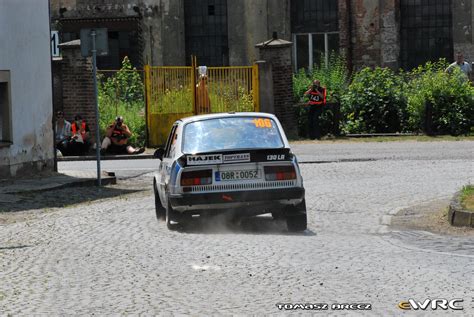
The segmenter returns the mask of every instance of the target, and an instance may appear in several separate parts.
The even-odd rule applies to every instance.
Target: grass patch
[[[474,212],[474,185],[468,185],[463,187],[461,194],[461,205],[469,211]]]

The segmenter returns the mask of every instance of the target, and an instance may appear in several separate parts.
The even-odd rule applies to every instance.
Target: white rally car
[[[304,187],[296,157],[291,151],[281,124],[274,115],[262,113],[248,113],[223,113],[189,117],[176,121],[173,125],[165,147],[156,150],[155,157],[161,160],[158,171],[154,178],[154,187],[156,214],[159,219],[165,219],[169,229],[173,229],[179,224],[183,224],[193,216],[202,216],[223,213],[233,218],[254,216],[271,212],[275,218],[285,218],[289,231],[304,231],[307,227],[307,222]]]

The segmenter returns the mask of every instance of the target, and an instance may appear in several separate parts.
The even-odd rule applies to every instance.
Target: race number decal
[[[252,121],[258,129],[259,128],[272,128],[272,123],[270,119],[266,119],[260,118],[258,119],[256,118],[252,120]]]

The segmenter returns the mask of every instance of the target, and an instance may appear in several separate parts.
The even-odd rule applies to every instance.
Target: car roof
[[[204,120],[222,118],[227,118],[236,116],[241,117],[256,117],[254,116],[276,119],[276,117],[272,114],[260,112],[228,112],[224,113],[221,113],[209,114],[192,116],[183,118],[179,120],[176,121],[180,121],[185,124],[191,122],[199,121]]]

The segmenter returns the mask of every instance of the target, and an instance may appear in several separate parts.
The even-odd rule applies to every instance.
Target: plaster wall
[[[49,16],[48,0],[1,0],[0,5],[0,43],[4,43],[0,52],[0,70],[10,70],[12,144],[8,146],[0,148],[0,177],[12,177],[22,174],[30,174],[38,170],[47,169],[52,170],[54,153],[52,123],[52,91]]]
[[[238,1],[228,1],[228,28],[229,62],[230,65],[249,65],[259,59],[259,53],[255,45],[271,38],[274,31],[277,32],[279,38],[287,40],[291,40],[290,8],[290,4],[289,0],[242,0]]]

